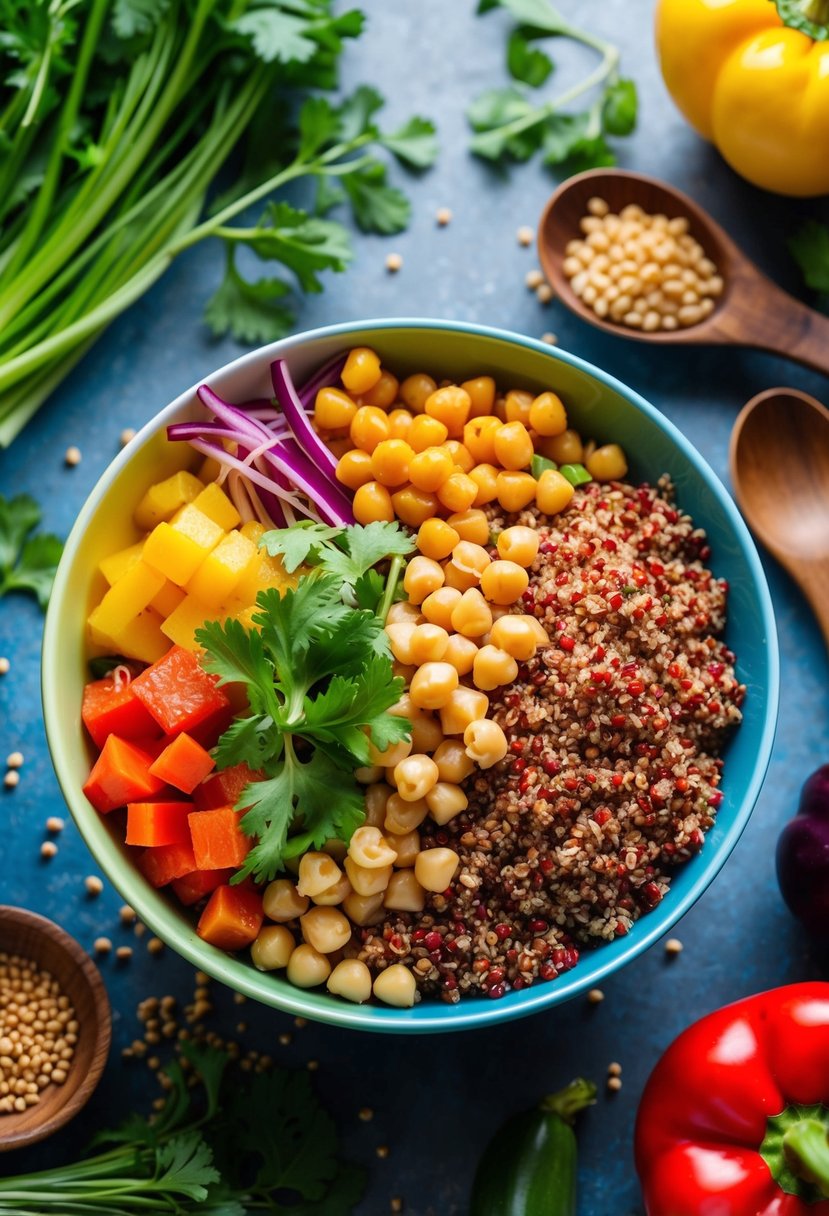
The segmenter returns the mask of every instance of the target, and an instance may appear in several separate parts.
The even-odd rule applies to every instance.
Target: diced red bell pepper
[[[215,746],[222,734],[227,730],[234,718],[233,708],[228,704],[212,712],[205,720],[190,728],[189,732],[192,738],[205,748],[210,748]]]
[[[154,801],[150,802],[134,802],[127,805],[127,818],[126,841],[127,845],[154,847],[191,843],[188,815],[192,810],[192,803],[188,802]]]
[[[150,772],[152,757],[134,744],[115,735],[109,735],[100,754],[94,764],[83,790],[91,803],[100,813],[106,813],[134,801],[150,799],[164,788],[164,782]]]
[[[166,734],[171,735],[184,730],[191,732],[212,715],[229,708],[229,702],[222,690],[216,686],[217,677],[204,672],[195,653],[175,644],[169,651],[132,681],[134,693]]]
[[[170,845],[148,848],[138,857],[137,866],[153,887],[160,888],[177,879],[193,872],[196,868],[195,855],[190,844],[172,844]]]
[[[213,892],[198,922],[197,933],[204,940],[221,949],[232,951],[241,949],[251,944],[258,935],[264,920],[261,895],[243,887],[222,885]]]
[[[236,806],[244,789],[248,784],[263,779],[264,773],[250,769],[246,764],[241,763],[222,770],[214,774],[192,791],[194,804],[200,810],[225,806]]]
[[[185,875],[172,881],[172,889],[181,903],[186,906],[192,906],[211,893],[218,887],[228,883],[233,873],[231,869],[226,870],[196,871]]]
[[[158,725],[133,691],[131,679],[117,684],[112,675],[89,683],[83,689],[82,718],[85,726],[97,747],[102,748],[108,736],[114,734],[123,739],[136,740],[157,735],[159,731]]]
[[[238,812],[229,806],[194,812],[189,816],[190,832],[198,870],[210,870],[236,868],[243,863],[253,843],[239,825],[243,812]]]
[[[151,770],[156,776],[178,789],[188,794],[215,768],[215,762],[208,752],[186,732],[182,732],[169,743],[153,763]]]

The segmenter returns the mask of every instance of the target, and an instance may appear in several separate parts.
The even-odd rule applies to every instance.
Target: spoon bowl
[[[829,646],[829,410],[809,394],[793,389],[780,388],[763,391],[748,402],[735,422],[730,443],[730,470],[736,498],[746,519],[758,538],[795,580],[810,601]]]
[[[654,178],[620,169],[591,170],[566,180],[552,195],[542,215],[538,235],[539,258],[544,273],[560,300],[582,319],[610,333],[646,343],[692,345],[711,344],[748,346],[783,355],[829,375],[829,320],[780,289],[751,262],[707,211],[673,186]],[[563,268],[567,243],[582,236],[580,220],[588,214],[587,203],[593,197],[602,197],[616,214],[627,204],[638,204],[646,213],[688,218],[691,233],[717,267],[725,286],[712,313],[695,325],[671,331],[646,332],[602,319],[575,294]]]

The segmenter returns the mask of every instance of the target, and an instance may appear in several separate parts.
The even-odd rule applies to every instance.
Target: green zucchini
[[[595,1101],[596,1088],[593,1083],[578,1079],[561,1091],[546,1098],[535,1109],[515,1115],[497,1133],[485,1150],[474,1179],[469,1216],[576,1216],[577,1144],[572,1125],[578,1112]]]

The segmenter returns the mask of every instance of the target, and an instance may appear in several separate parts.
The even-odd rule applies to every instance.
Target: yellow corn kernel
[[[489,640],[493,646],[505,651],[520,662],[526,661],[533,656],[539,643],[538,634],[526,615],[506,614],[493,622]]]
[[[471,507],[478,494],[478,486],[465,472],[455,471],[446,479],[437,492],[440,501],[444,507],[453,512],[462,512]]]
[[[319,429],[330,431],[343,431],[349,428],[357,412],[357,405],[346,393],[332,386],[320,388],[316,396],[314,411],[314,422]]]
[[[90,628],[99,634],[114,638],[120,634],[151,602],[162,589],[165,583],[165,576],[140,559],[107,591],[99,605],[94,609],[89,618]]]
[[[417,535],[417,547],[424,556],[434,560],[439,560],[448,557],[460,540],[458,533],[446,522],[438,518],[429,518],[421,525]]]
[[[521,421],[512,421],[502,426],[494,437],[494,445],[497,462],[506,470],[517,470],[526,468],[531,462],[534,452],[532,440],[527,429]]]
[[[502,531],[498,536],[497,545],[499,555],[502,559],[513,562],[524,567],[530,567],[536,558],[539,547],[539,535],[533,528],[522,526],[512,526]]]
[[[429,448],[441,445],[448,439],[448,429],[442,422],[425,414],[419,414],[414,417],[407,436],[408,441],[416,453],[423,452]]]
[[[203,626],[206,621],[216,619],[225,614],[217,612],[216,608],[200,601],[194,596],[188,594],[171,614],[162,622],[161,630],[170,641],[189,650],[197,651],[201,649],[195,639],[195,632]]]
[[[475,641],[460,634],[453,634],[449,638],[443,657],[443,661],[451,664],[456,670],[460,678],[473,670],[474,659],[478,649]]]
[[[424,412],[444,423],[450,436],[457,438],[462,435],[464,426],[468,418],[471,402],[469,394],[457,385],[447,385],[432,392],[424,403]]]
[[[465,728],[463,736],[466,753],[481,769],[488,769],[503,759],[507,752],[508,746],[506,737],[501,727],[491,719],[482,718],[472,722]]]
[[[438,767],[439,777],[439,782],[459,785],[474,770],[474,764],[467,754],[463,743],[456,739],[448,739],[443,741],[434,753],[433,758]]]
[[[399,383],[396,377],[389,370],[382,369],[379,378],[374,386],[367,391],[360,394],[362,404],[373,406],[383,409],[388,409],[397,399]]]
[[[391,411],[388,416],[389,420],[390,434],[390,439],[397,439],[406,440],[413,420],[413,415],[406,409],[398,408]]]
[[[565,508],[574,496],[574,487],[558,470],[544,470],[538,481],[536,492],[536,499],[539,510],[545,514],[556,514]]]
[[[567,419],[565,407],[559,396],[549,391],[541,394],[532,401],[529,412],[529,424],[540,436],[553,437],[563,434],[567,428]]]
[[[526,570],[515,562],[504,560],[495,560],[481,574],[481,590],[488,601],[500,605],[510,605],[516,602],[528,588],[529,579]]]
[[[342,381],[348,391],[356,395],[360,395],[368,392],[377,385],[381,377],[381,366],[379,357],[371,348],[358,347],[352,349],[349,353],[341,375]]]
[[[579,433],[572,429],[567,429],[560,434],[549,438],[542,438],[538,441],[537,448],[541,455],[559,464],[576,463],[582,463],[584,456],[583,446]]]
[[[496,461],[494,442],[495,435],[501,428],[502,424],[501,420],[492,415],[471,418],[465,425],[463,435],[463,442],[476,464],[484,463],[491,464]]]
[[[492,464],[488,463],[477,464],[468,475],[477,487],[477,493],[473,503],[474,507],[479,508],[493,501],[497,496],[497,479],[499,470]]]
[[[170,648],[169,641],[161,631],[162,618],[152,608],[146,608],[138,614],[119,631],[111,635],[103,636],[90,624],[90,631],[93,642],[97,645],[105,646],[110,651],[150,664],[163,656]]]
[[[465,445],[456,438],[452,438],[447,440],[442,446],[443,450],[447,451],[452,458],[454,463],[462,472],[467,473],[474,467],[475,462]]]
[[[236,531],[226,535],[204,560],[186,586],[187,592],[211,608],[216,608],[227,601],[246,572],[254,564],[258,565],[258,551],[254,543]]]
[[[525,427],[529,425],[529,418],[533,397],[531,393],[521,390],[514,389],[507,392],[504,401],[506,419],[508,423],[521,422]]]
[[[199,510],[227,533],[241,525],[241,516],[228,496],[220,486],[214,482],[204,487],[193,501],[193,507]]]
[[[473,681],[476,687],[484,691],[490,691],[499,686],[511,683],[516,679],[518,672],[518,665],[514,657],[505,651],[490,644],[480,648],[475,658],[473,669]]]
[[[407,482],[410,462],[414,456],[414,452],[404,439],[386,439],[377,444],[372,453],[372,470],[376,481],[388,487],[400,486]]]
[[[433,710],[442,708],[454,691],[458,689],[459,679],[457,670],[448,662],[427,662],[420,667],[412,678],[409,690],[409,695],[413,704],[419,708]]]
[[[396,514],[398,518],[412,528],[418,527],[426,520],[434,516],[440,505],[436,496],[412,485],[408,485],[392,494],[392,503]]]
[[[428,595],[442,586],[444,582],[444,571],[437,562],[424,556],[416,556],[408,561],[404,575],[403,585],[410,602],[416,605],[421,604]]]
[[[337,481],[355,491],[373,479],[371,455],[357,447],[346,452],[338,461],[336,472]]]
[[[447,518],[447,522],[459,535],[462,540],[480,546],[489,544],[490,528],[489,522],[484,512],[478,509],[471,508],[463,512],[456,513]]]
[[[449,632],[451,626],[451,614],[461,597],[461,590],[444,586],[429,594],[423,601],[420,607],[427,622],[438,625]]]
[[[455,464],[450,454],[441,447],[431,447],[414,455],[409,466],[409,475],[412,483],[421,489],[430,492],[436,492],[455,469]]]
[[[400,385],[399,394],[401,399],[410,410],[417,415],[423,413],[426,400],[437,388],[437,384],[431,377],[424,373],[415,373],[404,380]]]
[[[394,522],[395,512],[389,490],[376,481],[369,481],[356,490],[352,506],[355,518],[357,522],[364,525],[376,521]]]
[[[185,471],[179,471],[166,479],[149,487],[134,512],[134,520],[138,528],[149,531],[162,521],[169,521],[182,506],[193,501],[204,488],[203,483],[192,473]]]
[[[595,480],[602,482],[623,480],[627,473],[628,469],[626,458],[623,449],[617,444],[608,444],[595,449],[590,456],[586,458],[586,467]]]
[[[497,499],[505,511],[512,513],[518,512],[528,505],[535,498],[536,490],[536,481],[530,474],[516,471],[502,471],[497,478]]]
[[[490,608],[483,596],[476,588],[470,588],[462,594],[461,598],[452,613],[452,627],[458,633],[468,638],[478,638],[489,632],[492,626],[492,616]]]
[[[150,607],[163,618],[168,617],[179,605],[185,597],[185,592],[174,584],[171,580],[167,579],[159,592],[150,603]]]
[[[354,446],[369,453],[373,453],[378,444],[388,439],[390,434],[390,426],[387,414],[377,407],[363,406],[358,408],[350,425],[349,431],[350,439]]]
[[[110,586],[114,585],[130,569],[138,563],[142,556],[145,541],[143,539],[137,543],[108,556],[99,563],[99,569]]]
[[[410,645],[410,657],[408,661],[418,666],[430,662],[442,660],[448,643],[449,637],[447,630],[440,626],[429,623],[415,626]]]
[[[489,376],[481,376],[463,382],[461,387],[470,397],[470,406],[469,417],[472,418],[491,414],[495,402],[496,387],[494,379]]]

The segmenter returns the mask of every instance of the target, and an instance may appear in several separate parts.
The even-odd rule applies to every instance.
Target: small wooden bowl
[[[29,1145],[48,1137],[81,1110],[95,1089],[107,1060],[111,1039],[111,1012],[108,998],[101,976],[90,958],[75,940],[50,920],[22,908],[0,905],[0,952],[19,955],[35,963],[52,974],[73,1006],[79,1026],[78,1039],[65,1082],[61,1085],[51,1084],[41,1091],[39,1102],[18,1113],[0,1114],[0,1152]]]

